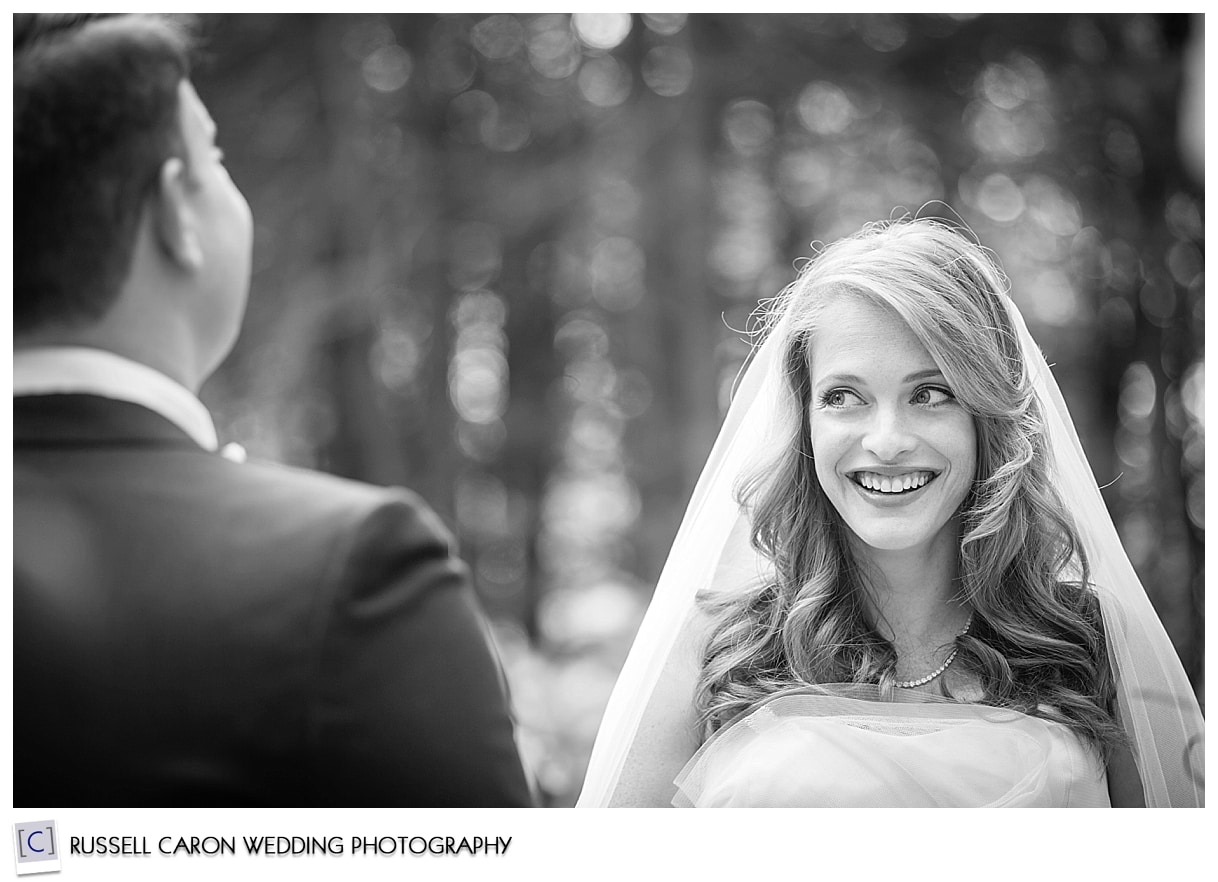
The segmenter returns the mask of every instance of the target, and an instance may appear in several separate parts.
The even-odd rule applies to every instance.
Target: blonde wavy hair
[[[751,544],[772,563],[773,578],[728,596],[702,594],[699,599],[714,621],[703,656],[696,700],[705,738],[779,690],[819,683],[868,683],[891,696],[895,681],[896,651],[875,627],[864,604],[859,560],[852,555],[845,525],[815,478],[808,420],[810,399],[809,348],[820,310],[833,297],[860,297],[885,305],[906,322],[943,372],[958,402],[973,416],[977,438],[977,477],[960,510],[958,597],[975,609],[971,630],[956,640],[955,670],[969,672],[985,692],[981,703],[1014,708],[1066,724],[1105,756],[1124,739],[1113,709],[1114,690],[1097,599],[1090,587],[1090,569],[1072,518],[1050,482],[1047,444],[1041,413],[1004,300],[1008,283],[994,256],[966,234],[936,219],[903,219],[869,225],[855,235],[824,248],[764,313],[770,333],[782,334],[780,356],[790,413],[783,416],[791,436],[737,485],[738,500],[752,518]]]

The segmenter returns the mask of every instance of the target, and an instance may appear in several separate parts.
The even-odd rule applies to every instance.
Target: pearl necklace
[[[931,682],[943,674],[953,662],[958,652],[958,647],[953,647],[952,651],[942,664],[932,672],[922,677],[915,679],[895,682],[894,687],[905,689],[914,688]],[[957,639],[969,632],[973,618],[971,611],[969,617],[961,632],[957,635]]]

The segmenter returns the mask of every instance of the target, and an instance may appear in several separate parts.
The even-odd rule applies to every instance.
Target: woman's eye
[[[948,401],[954,400],[954,396],[946,389],[938,387],[928,386],[922,386],[913,393],[912,403],[932,406],[944,403]]]
[[[842,389],[834,389],[823,393],[820,400],[822,405],[833,408],[844,407],[852,404],[857,403],[861,400],[858,395],[848,390]]]

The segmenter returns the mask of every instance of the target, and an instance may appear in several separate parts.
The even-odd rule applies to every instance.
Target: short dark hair
[[[14,17],[14,332],[28,332],[52,322],[78,324],[98,319],[111,307],[129,270],[138,222],[164,160],[183,153],[178,118],[178,86],[189,74],[193,37],[189,18],[148,15],[79,15],[19,14]]]

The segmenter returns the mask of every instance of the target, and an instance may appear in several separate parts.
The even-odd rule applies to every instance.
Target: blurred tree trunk
[[[325,203],[323,258],[334,304],[324,350],[337,429],[325,447],[322,462],[334,473],[378,484],[401,484],[407,478],[393,425],[379,405],[379,385],[371,370],[371,350],[375,342],[381,305],[373,300],[379,275],[376,256],[370,248],[376,211],[369,208],[369,195],[378,192],[366,163],[360,163],[356,141],[368,137],[369,123],[358,97],[359,80],[353,65],[344,55],[327,17],[309,17],[304,24],[312,31],[308,45],[313,46],[313,57],[308,69],[320,98],[319,138],[326,144]]]
[[[514,611],[533,646],[541,642],[538,613],[545,589],[538,545],[542,530],[542,507],[548,480],[557,465],[557,448],[562,433],[549,399],[561,372],[554,348],[555,324],[548,289],[530,277],[528,262],[535,249],[550,239],[556,229],[543,226],[530,229],[527,235],[511,239],[513,259],[506,260],[499,285],[509,306],[505,328],[508,343],[509,405],[504,417],[507,441],[504,448],[499,471],[508,490],[511,538],[507,540],[518,544],[523,564],[520,577],[518,608]]]
[[[652,378],[654,399],[646,418],[634,425],[642,455],[635,459],[642,502],[637,534],[640,553],[639,572],[649,581],[657,577],[720,425],[716,349],[721,336],[721,305],[708,280],[707,269],[714,217],[714,188],[709,161],[714,152],[715,120],[723,100],[717,87],[722,81],[710,66],[696,68],[694,85],[688,94],[670,99],[645,90],[631,110],[637,115],[636,130],[647,135],[638,173],[642,202],[639,237],[647,252],[646,286],[649,296],[632,317],[649,325],[634,331],[650,344],[637,350],[647,375]],[[681,45],[697,59],[702,21],[695,15],[682,33]]]
[[[450,233],[460,209],[455,203],[454,183],[463,173],[448,143],[446,115],[450,96],[414,84],[422,75],[421,64],[429,49],[435,15],[409,15],[394,18],[396,41],[417,61],[410,86],[396,94],[393,120],[401,127],[403,142],[415,144],[416,162],[410,166],[410,180],[397,185],[400,217],[408,218],[414,232],[408,244],[404,237],[387,235],[386,242],[399,253],[399,277],[409,302],[400,305],[408,322],[427,329],[419,338],[420,357],[414,395],[395,415],[410,484],[455,530],[454,491],[462,457],[455,443],[456,416],[449,394],[449,375],[453,344],[453,330],[450,315],[454,297],[449,277]]]

